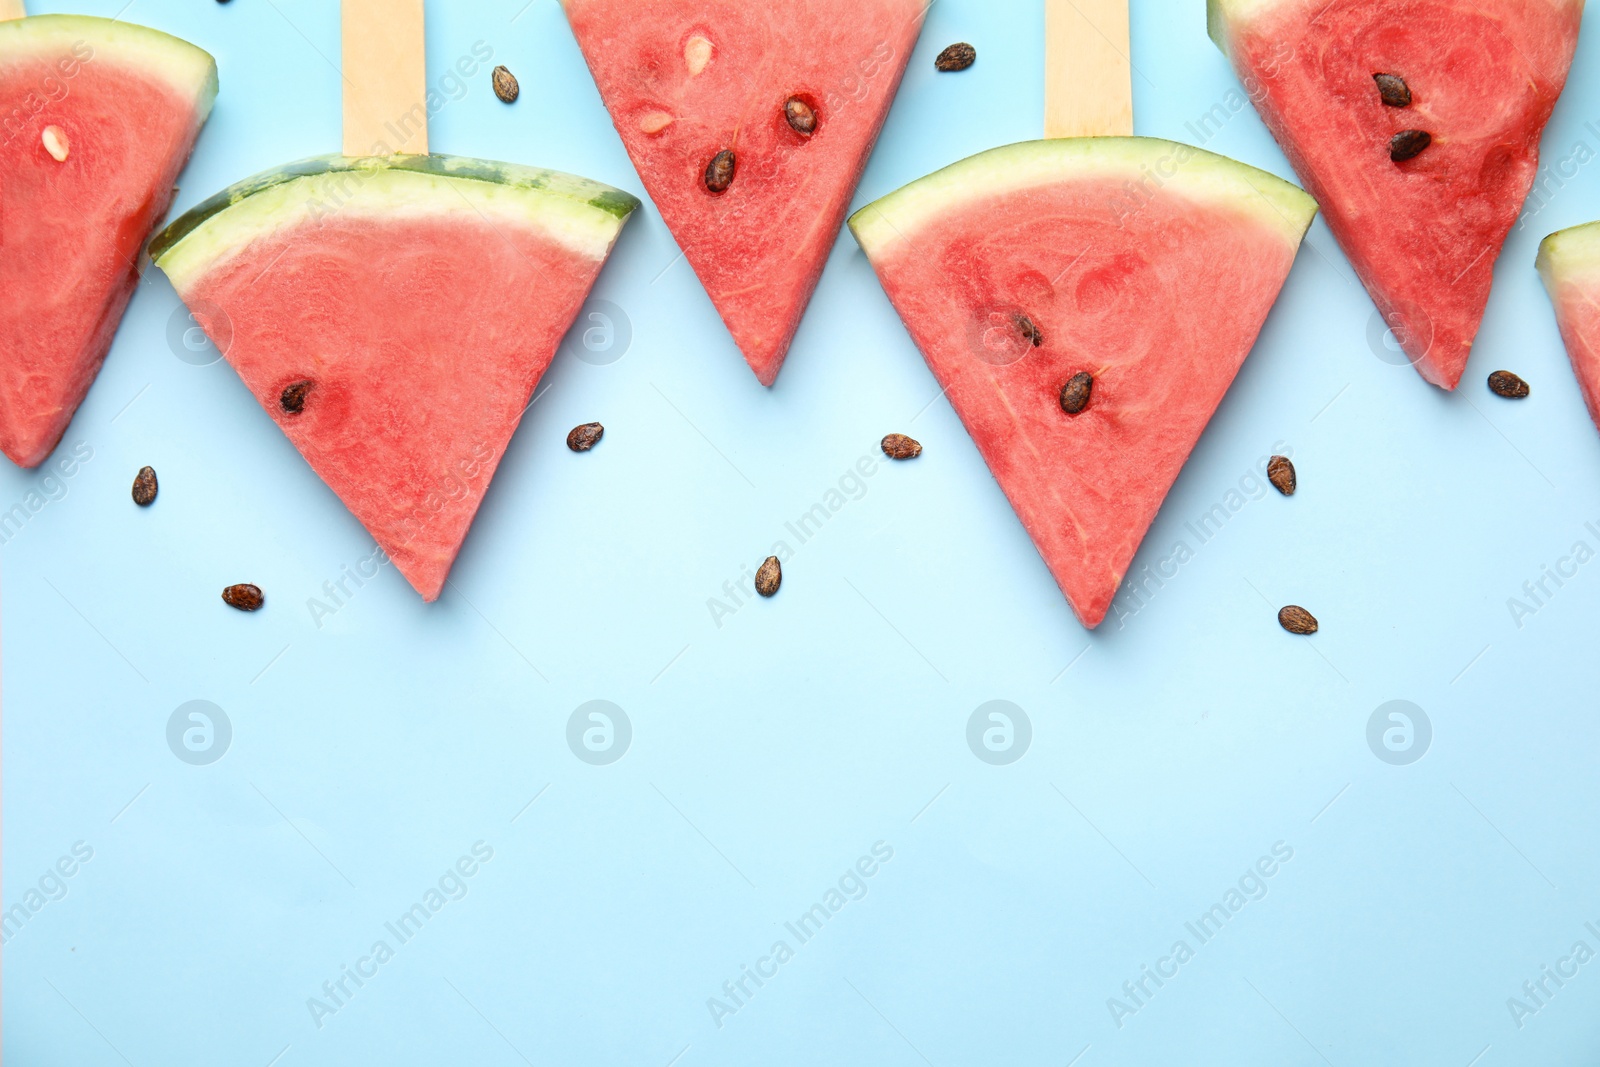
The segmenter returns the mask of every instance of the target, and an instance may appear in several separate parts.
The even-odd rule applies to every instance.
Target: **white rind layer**
[[[1120,190],[1128,182],[1159,188],[1161,194],[1185,197],[1200,207],[1227,207],[1279,234],[1286,244],[1297,247],[1318,209],[1314,199],[1296,186],[1263,171],[1188,145],[1147,137],[1046,139],[1009,145],[972,156],[914,182],[860,209],[848,222],[869,259],[902,241],[914,241],[919,229],[938,222],[952,207],[1070,181],[1103,181]]]
[[[502,164],[492,165],[505,181],[401,169],[374,159],[370,168],[356,166],[293,177],[250,193],[216,212],[155,257],[180,293],[264,236],[299,227],[314,227],[329,219],[364,218],[386,220],[454,217],[474,224],[486,221],[496,228],[536,229],[575,254],[601,262],[607,257],[628,214],[593,205],[592,198],[609,187],[571,176]],[[431,157],[441,167],[449,164],[445,157]]]
[[[84,62],[130,68],[170,86],[177,95],[195,102],[198,123],[203,124],[210,114],[218,90],[217,65],[211,54],[181,39],[159,31],[121,21],[89,16],[61,15],[40,15],[0,23],[0,71],[14,58],[36,59],[72,56]],[[85,45],[94,50],[91,58],[85,59],[73,49]]]

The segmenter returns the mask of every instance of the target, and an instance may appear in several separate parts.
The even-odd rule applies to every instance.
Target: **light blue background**
[[[631,221],[596,289],[631,324],[631,345],[609,366],[561,355],[514,440],[440,603],[426,606],[390,567],[318,628],[305,603],[372,544],[223,364],[193,366],[167,345],[178,300],[159,271],[145,277],[102,374],[66,435],[94,456],[0,553],[4,587],[4,904],[11,906],[78,840],[95,854],[4,948],[4,1051],[8,1064],[935,1064],[1578,1064],[1600,1056],[1600,962],[1591,962],[1519,1030],[1506,1002],[1600,923],[1595,641],[1600,563],[1590,562],[1519,628],[1506,602],[1600,523],[1600,453],[1532,264],[1543,234],[1600,215],[1600,167],[1585,165],[1509,240],[1475,355],[1456,396],[1429,387],[1372,333],[1374,310],[1319,220],[1255,349],[1149,533],[1140,566],[1187,540],[1196,553],[1141,611],[1089,634],[1076,622],[847,234],[841,237],[776,389],[756,384],[652,207]],[[337,5],[309,0],[134,0],[123,16],[185,36],[218,56],[223,94],[181,184],[180,210],[242,176],[340,144]],[[432,80],[481,39],[522,81],[516,106],[495,100],[486,69],[431,122],[435,150],[554,166],[643,193],[554,0],[481,0],[429,12]],[[939,0],[855,201],[1042,127],[1041,5]],[[1135,5],[1138,132],[1195,141],[1185,125],[1239,91],[1195,3]],[[927,448],[917,462],[882,466],[787,566],[781,595],[713,623],[715,598],[889,430],[914,434]],[[494,858],[320,1030],[306,1005],[480,839]],[[1600,150],[1600,41],[1591,27],[1544,143],[1547,164]],[[1252,499],[1201,547],[1186,530],[1280,443],[1293,447],[1300,493]],[[234,735],[221,761],[197,768],[175,759],[164,734],[174,708],[196,698],[224,707]],[[567,747],[568,715],[593,698],[624,707],[634,735],[621,761],[592,767]],[[1392,767],[1368,749],[1367,719],[1392,698],[1423,707],[1435,734],[1420,762]],[[967,718],[991,698],[1023,707],[1034,736],[1021,761],[992,767],[967,748]],[[806,946],[783,931],[880,840],[894,856]],[[1184,930],[1279,841],[1294,855],[1207,946]],[[705,1002],[782,937],[798,952],[742,1009],[716,1026]],[[1197,955],[1119,1029],[1106,1002],[1183,937]],[[1248,106],[1206,146],[1292,177]],[[1312,640],[1289,639],[1273,618],[1284,602],[1307,604],[1323,622]],[[1533,383],[1529,401],[1501,402],[1482,383],[1504,365]],[[216,597],[236,580],[263,586],[267,609],[243,616]],[[931,58],[956,39],[977,45],[977,67],[937,76]],[[163,484],[153,509],[133,508],[128,484],[148,462]],[[566,430],[598,418],[608,434],[592,454],[569,453]],[[22,499],[42,475],[0,468],[0,508]],[[119,0],[36,0],[33,9],[117,14]]]

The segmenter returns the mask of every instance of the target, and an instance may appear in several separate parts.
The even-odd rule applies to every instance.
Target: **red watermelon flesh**
[[[1101,623],[1150,523],[1250,349],[1292,265],[1316,206],[1303,192],[1273,176],[1191,147],[1149,138],[1093,138],[1031,142],[995,149],[948,167],[861,209],[849,222],[893,303],[1080,620],[1091,628]],[[1093,378],[1089,402],[1076,416],[1064,410],[1062,387],[1081,372]]]
[[[926,0],[796,0],[772,4],[753,0],[563,0],[570,23],[620,136],[650,195],[761,383],[773,384],[808,304],[920,31]],[[725,192],[712,193],[705,182],[708,164],[724,149],[734,152],[735,176]],[[789,99],[798,98],[816,114],[811,135],[795,132],[784,112]]]
[[[637,200],[608,186],[552,172],[438,156],[403,156],[374,160],[315,158],[236,185],[178,220],[152,243],[152,256],[257,400],[426,600],[435,601],[523,412]]]
[[[1600,426],[1600,221],[1551,234],[1542,242],[1537,264],[1555,309],[1559,328],[1591,417]]]
[[[208,53],[166,34],[113,20],[71,16],[38,16],[0,23],[0,294],[0,448],[21,467],[38,466],[55,447],[101,366],[137,280],[139,248],[169,210],[176,182],[216,96],[216,65]],[[51,143],[66,156],[58,160],[45,143],[48,129]]]
[[[1537,174],[1539,139],[1567,77],[1576,44],[1584,0],[1210,0],[1210,33],[1230,58],[1267,125],[1324,213],[1329,225],[1407,355],[1428,382],[1452,390],[1461,377],[1488,300],[1495,261]],[[1404,130],[1425,130],[1433,140],[1418,155],[1396,163],[1391,156],[1391,138]],[[1373,75],[1399,75],[1411,94],[1410,106],[1386,106]]]

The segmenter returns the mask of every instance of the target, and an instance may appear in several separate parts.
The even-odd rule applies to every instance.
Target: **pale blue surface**
[[[1257,347],[1157,519],[1139,563],[1155,563],[1279,441],[1292,445],[1301,492],[1249,501],[1138,614],[1091,635],[1079,627],[847,234],[841,238],[776,389],[756,384],[653,208],[630,223],[595,293],[626,310],[632,346],[609,366],[560,356],[514,442],[440,603],[427,606],[388,568],[318,629],[304,603],[371,544],[224,365],[175,359],[166,335],[179,301],[158,271],[143,282],[103,372],[66,436],[94,456],[4,549],[4,904],[10,906],[79,840],[94,853],[4,948],[4,1053],[8,1065],[593,1064],[1584,1064],[1600,1056],[1600,962],[1592,962],[1519,1030],[1505,1002],[1600,922],[1595,703],[1600,563],[1589,563],[1519,630],[1505,602],[1600,523],[1600,437],[1586,415],[1531,262],[1545,232],[1600,216],[1600,169],[1588,164],[1508,243],[1479,345],[1458,395],[1446,396],[1368,346],[1373,309],[1319,220]],[[136,0],[124,16],[186,36],[219,57],[223,95],[183,181],[180,208],[259,170],[339,144],[336,5],[305,0]],[[507,109],[482,74],[431,123],[435,150],[555,166],[642,192],[554,0],[481,0],[429,12],[433,80],[480,38],[521,78],[522,101]],[[856,203],[972,152],[1041,132],[1040,5],[943,0],[936,4]],[[1134,38],[1139,133],[1196,140],[1184,125],[1238,90],[1194,3],[1138,3]],[[879,469],[787,567],[782,594],[714,624],[707,605],[891,429],[924,441],[921,460]],[[494,858],[320,1030],[305,1002],[388,933],[384,929],[480,839]],[[1600,37],[1588,36],[1545,142],[1547,163],[1600,147]],[[968,716],[989,699],[1015,701],[1032,719],[1032,748],[1009,767],[980,762],[965,742]],[[225,707],[234,735],[220,762],[191,767],[167,748],[168,716],[194,698]],[[1365,740],[1369,716],[1391,698],[1425,708],[1433,746],[1414,766],[1381,763]],[[567,747],[568,716],[593,698],[626,708],[634,733],[624,759],[592,767]],[[1280,840],[1295,854],[1208,946],[1184,930]],[[783,929],[880,840],[895,853],[808,945]],[[719,1030],[705,1002],[782,937],[797,955]],[[1198,954],[1119,1030],[1106,1002],[1182,937]],[[1207,146],[1289,177],[1283,157],[1246,107]],[[1290,600],[1313,607],[1324,629],[1308,642],[1279,631],[1273,610]],[[217,590],[244,579],[267,589],[268,609],[249,617],[223,608]],[[1534,384],[1526,403],[1494,399],[1482,379],[1503,364]],[[964,76],[935,75],[932,56],[962,38],[981,54]],[[135,510],[127,486],[146,462],[161,473],[158,505]],[[0,507],[22,499],[42,478],[0,463]],[[570,426],[605,422],[605,443],[582,457],[562,445]],[[115,14],[120,0],[38,1],[33,8]]]

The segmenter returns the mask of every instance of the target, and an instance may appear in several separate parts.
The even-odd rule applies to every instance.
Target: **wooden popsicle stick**
[[[426,86],[424,0],[342,0],[343,124],[343,153],[349,157],[428,152]]]
[[[1046,0],[1045,137],[1131,136],[1133,127],[1128,0]]]
[[[26,14],[24,0],[0,0],[0,21],[24,18]]]

